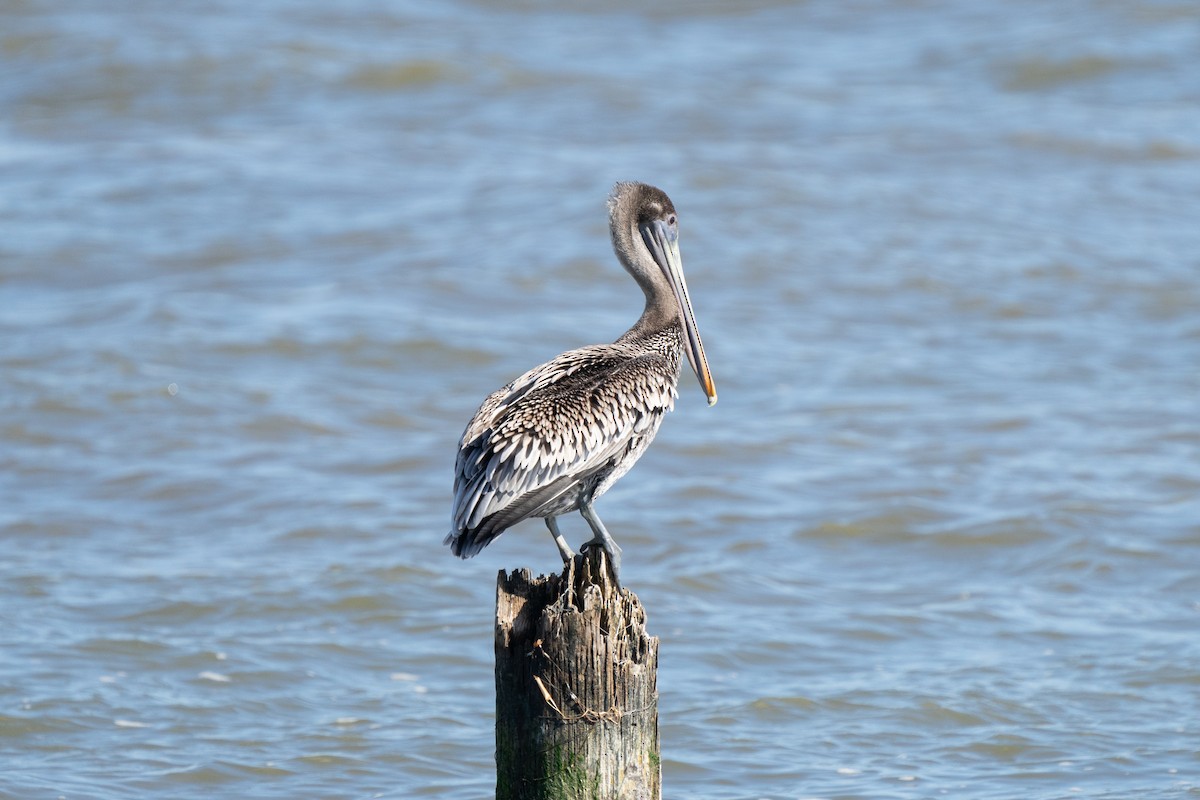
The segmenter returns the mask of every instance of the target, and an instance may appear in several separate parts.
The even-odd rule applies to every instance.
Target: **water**
[[[637,316],[641,297],[608,252],[603,201],[614,180],[636,178],[663,186],[680,209],[684,263],[722,402],[710,410],[690,373],[653,449],[600,504],[661,644],[660,705],[666,796],[720,798],[1175,798],[1200,796],[1200,50],[1200,12],[1191,3],[690,3],[593,5],[525,2],[78,4],[17,0],[0,5],[0,798],[482,798],[493,791],[491,622],[495,572],[502,568],[555,569],[556,550],[540,524],[518,527],[469,563],[443,549],[455,439],[484,394],[570,346],[613,339]],[[566,519],[569,540],[587,538],[582,520]]]

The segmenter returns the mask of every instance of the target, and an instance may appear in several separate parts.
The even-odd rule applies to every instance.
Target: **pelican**
[[[471,558],[510,527],[530,517],[543,517],[565,563],[575,556],[559,530],[557,517],[578,509],[595,536],[583,546],[600,546],[606,553],[618,584],[621,551],[595,511],[593,503],[630,469],[651,443],[666,413],[673,408],[684,353],[711,406],[718,401],[685,283],[679,249],[677,213],[669,197],[657,187],[635,182],[616,183],[608,201],[610,235],[617,258],[645,292],[645,309],[635,324],[614,342],[574,349],[530,370],[487,397],[464,430],[456,457],[452,528],[444,541],[458,557]]]

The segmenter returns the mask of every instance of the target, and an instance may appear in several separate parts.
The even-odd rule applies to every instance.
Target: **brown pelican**
[[[456,459],[452,530],[444,540],[460,558],[472,557],[511,526],[530,517],[544,518],[565,563],[575,555],[558,530],[557,517],[578,509],[595,535],[585,546],[599,545],[606,551],[615,576],[619,581],[620,550],[594,510],[593,503],[635,464],[654,438],[666,412],[672,410],[684,352],[711,405],[718,400],[692,310],[679,254],[677,216],[672,202],[662,190],[639,182],[618,182],[608,201],[611,240],[616,256],[641,287],[647,302],[638,321],[612,344],[600,344],[569,351],[529,371],[487,397],[464,430]]]

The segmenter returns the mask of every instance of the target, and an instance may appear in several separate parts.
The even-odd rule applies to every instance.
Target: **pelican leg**
[[[596,513],[589,498],[581,501],[579,509],[581,514],[590,526],[594,534],[594,538],[583,545],[585,547],[597,545],[603,548],[608,555],[616,584],[620,587],[620,580],[619,575],[621,559],[621,550],[607,530]]]
[[[551,516],[545,518],[545,522],[553,537],[564,563],[571,561],[575,557],[575,553],[569,546],[563,537],[558,526],[556,517]]]

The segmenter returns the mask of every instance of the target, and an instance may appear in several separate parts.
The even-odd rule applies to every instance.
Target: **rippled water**
[[[1168,798],[1200,796],[1200,61],[1200,11],[1191,3],[692,3],[591,5],[536,3],[123,3],[116,9],[39,0],[0,2],[0,797],[488,797],[493,785],[491,622],[497,569],[555,569],[556,551],[540,524],[520,526],[469,563],[443,549],[455,441],[485,393],[564,348],[615,338],[640,311],[641,296],[608,252],[603,200],[616,179],[645,179],[668,190],[681,214],[683,260],[722,402],[709,410],[690,375],[653,449],[599,508],[624,548],[625,574],[661,639],[660,708],[666,796],[726,798],[1057,797]],[[568,539],[587,538],[582,520],[567,519]]]

